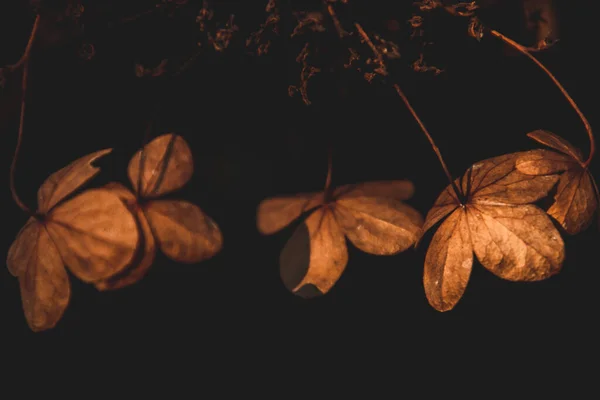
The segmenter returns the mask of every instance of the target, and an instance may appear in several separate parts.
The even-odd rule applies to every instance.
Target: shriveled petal
[[[580,150],[575,147],[565,139],[555,134],[548,131],[542,130],[536,130],[527,134],[527,136],[536,141],[540,143],[555,149],[563,153],[568,155],[578,162],[583,162],[583,158]]]
[[[173,260],[186,263],[196,263],[214,256],[221,250],[223,243],[223,237],[217,224],[197,206],[189,202],[177,200],[157,200],[149,202],[144,205],[144,212],[162,252]]]
[[[439,195],[434,204],[426,216],[423,228],[422,227],[423,234],[429,230],[434,225],[460,206],[460,201],[457,197],[451,185],[448,185],[443,192]],[[455,183],[458,187],[460,184],[460,180],[456,178]]]
[[[560,235],[546,214],[540,209],[533,205],[507,206],[499,206],[469,205],[467,210],[473,248],[481,264],[494,274],[504,279],[515,281],[536,281],[545,279],[559,272],[564,260],[564,243]]]
[[[266,235],[272,234],[284,228],[299,217],[303,213],[311,210],[323,203],[323,193],[303,193],[292,196],[282,196],[265,199],[259,205],[257,211],[257,228],[261,234]]]
[[[26,270],[27,263],[26,261],[35,251],[42,226],[36,219],[32,217],[26,223],[17,234],[16,238],[9,249],[7,257],[7,266],[10,273],[14,276],[21,276]]]
[[[120,289],[135,283],[142,279],[146,274],[150,268],[155,258],[156,250],[156,243],[154,237],[144,213],[137,203],[135,197],[132,192],[122,185],[117,183],[109,183],[103,187],[110,190],[122,199],[130,211],[134,214],[140,235],[140,243],[132,261],[125,269],[105,280],[95,282],[95,287],[100,291]]]
[[[441,225],[433,237],[425,257],[425,262],[423,280],[426,296],[431,306],[440,311],[448,311],[454,308],[463,295],[469,281],[473,260],[473,254],[466,213],[462,208],[453,212]]]
[[[333,197],[336,199],[342,198],[363,197],[384,197],[399,200],[406,200],[412,197],[414,193],[414,184],[408,180],[393,180],[389,181],[373,181],[356,184],[344,185],[334,190]]]
[[[134,217],[118,196],[108,190],[102,189],[91,189],[54,208],[48,216],[47,228],[61,255],[66,265],[77,277],[86,282],[93,282],[105,279],[123,270],[132,260],[138,246],[139,236],[137,225]]]
[[[335,202],[334,213],[337,221],[347,238],[358,248],[368,253],[380,255],[391,255],[404,251],[415,243],[419,237],[423,220],[419,212],[411,207],[396,200],[388,198],[366,197],[357,197],[355,198],[343,198]]]
[[[547,212],[560,223],[567,233],[572,234],[576,234],[582,231],[589,226],[597,209],[597,200],[594,185],[592,178],[587,170],[577,168],[565,172],[561,176],[555,197],[555,201]]]
[[[25,316],[31,330],[37,332],[53,328],[62,317],[70,299],[70,282],[62,260],[58,250],[44,227],[37,223],[37,236],[31,245],[31,252],[27,254],[20,254],[23,258],[15,261],[23,264],[23,272],[19,278],[22,303]]]
[[[311,298],[326,294],[338,280],[346,267],[348,260],[348,254],[345,239],[342,231],[336,222],[332,212],[327,208],[319,208],[306,219],[296,230],[283,249],[280,256],[280,272],[283,283],[293,293],[304,298]]]
[[[156,138],[146,145],[143,149],[136,152],[130,161],[128,168],[128,175],[135,192],[144,198],[153,198],[179,189],[185,185],[192,176],[194,168],[192,154],[187,142],[180,136],[173,134],[165,134]]]
[[[128,206],[134,206],[137,201],[135,195],[132,191],[122,184],[117,182],[110,182],[105,185],[102,188],[110,191],[116,195]]]
[[[533,150],[531,151],[525,152],[517,159],[516,164],[517,170],[522,173],[530,175],[543,175],[554,174],[571,169],[579,167],[579,165],[574,159],[567,155],[547,150]]]
[[[112,151],[112,149],[105,149],[87,155],[76,160],[67,166],[52,174],[44,182],[39,189],[37,194],[38,204],[38,212],[45,214],[49,211],[62,200],[98,174],[99,168],[92,165],[96,160]]]
[[[538,200],[546,196],[559,179],[557,175],[544,175],[536,176],[523,174],[516,169],[516,161],[523,153],[513,153],[477,162],[471,167],[464,176],[462,181],[463,189],[468,195],[470,202],[489,204],[527,204]]]

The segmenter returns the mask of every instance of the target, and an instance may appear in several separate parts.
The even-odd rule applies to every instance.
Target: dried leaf
[[[7,266],[10,273],[15,277],[20,277],[27,269],[27,263],[22,261],[34,254],[38,239],[41,226],[35,218],[31,217],[17,234],[17,240],[15,240],[9,249],[7,259]]]
[[[127,266],[133,257],[137,248],[139,236],[136,223],[133,216],[117,196],[106,190],[98,189],[93,189],[85,192],[66,203],[58,206],[49,214],[46,228],[59,250],[65,263],[78,278],[86,282],[92,282],[105,279],[119,272]]]
[[[23,270],[23,274],[19,279],[23,309],[28,324],[32,330],[36,332],[54,327],[61,318],[68,305],[70,297],[70,288],[69,279],[58,250],[44,227],[36,223],[29,226],[37,233],[34,241],[25,244],[30,250]],[[29,238],[21,237],[19,241],[23,242]]]
[[[19,279],[24,312],[30,328],[36,332],[54,327],[61,317],[68,304],[70,293],[70,288],[65,266],[81,279],[88,282],[106,278],[124,269],[130,262],[136,250],[139,238],[134,217],[116,195],[107,190],[97,189],[88,190],[70,199],[64,200],[99,171],[90,163],[111,150],[104,150],[81,158],[49,177],[42,185],[38,192],[39,206],[37,214],[39,219],[31,218],[21,230],[9,250],[7,260],[9,271]]]
[[[332,212],[326,208],[320,208],[310,215],[287,242],[280,256],[280,269],[281,277],[286,287],[295,294],[304,298],[311,298],[327,293],[337,281],[347,265],[348,255],[343,232],[338,225]]]
[[[358,248],[370,254],[383,255],[397,254],[413,245],[420,237],[423,218],[417,211],[398,200],[410,198],[414,192],[414,185],[408,181],[378,181],[354,185],[346,185],[332,191],[330,200],[326,201],[327,193],[304,193],[293,196],[283,196],[263,200],[257,209],[257,227],[262,234],[272,234],[282,229],[304,213],[318,207],[295,232],[281,252],[280,265],[282,278],[287,288],[297,295],[307,298],[327,293],[340,277],[347,262],[347,253],[344,235]]]
[[[416,210],[396,200],[387,198],[378,198],[360,197],[358,198],[342,198],[337,201],[334,209],[336,219],[348,239],[358,248],[367,253],[379,255],[392,255],[404,251],[413,245],[419,237],[423,223],[423,218]]]
[[[561,173],[559,182],[552,206],[546,211],[570,234],[577,234],[589,226],[598,207],[598,199],[593,177],[586,166],[580,151],[564,139],[552,133],[541,130],[528,133],[529,137],[560,152],[561,153],[545,150],[534,150],[523,154],[517,161],[517,167],[523,174],[538,175],[543,175]]]
[[[463,209],[459,209],[448,217],[441,225],[433,237],[425,258],[423,281],[426,295],[431,305],[439,311],[447,311],[452,309],[462,297],[468,283],[473,263],[473,253],[466,213]]]
[[[167,200],[155,200],[145,204],[143,209],[162,252],[173,260],[188,263],[195,263],[210,258],[221,250],[223,242],[221,231],[215,222],[195,205],[185,201]]]
[[[260,233],[266,235],[274,233],[284,228],[299,217],[303,213],[309,211],[322,204],[324,200],[322,193],[304,193],[293,196],[284,196],[272,198],[262,201],[259,205],[257,213],[259,217],[257,220],[257,226]]]
[[[136,254],[129,265],[119,273],[112,276],[105,280],[95,282],[96,289],[103,291],[120,289],[135,283],[144,277],[148,271],[154,260],[156,252],[156,243],[147,219],[142,209],[137,205],[137,201],[133,193],[124,186],[118,183],[109,183],[103,188],[110,190],[118,196],[125,204],[135,217],[140,235],[140,242]]]
[[[7,259],[8,268],[11,273],[19,278],[23,308],[27,322],[33,331],[39,331],[54,327],[63,314],[68,304],[70,295],[70,288],[67,275],[57,248],[51,240],[46,229],[33,218],[30,218],[17,236],[17,238],[10,248]]]
[[[39,189],[37,195],[39,212],[45,214],[52,208],[62,200],[91,179],[99,173],[99,168],[92,165],[93,162],[112,151],[112,149],[105,149],[80,158],[67,166],[56,172],[46,179]]]
[[[414,193],[414,185],[411,181],[405,180],[397,180],[395,181],[374,181],[357,184],[348,185],[344,185],[338,188],[334,192],[334,197],[338,198],[343,196],[344,198],[369,196],[372,197],[384,197],[399,200],[406,200],[411,198]]]
[[[515,153],[485,160],[473,165],[462,178],[455,180],[462,193],[458,194],[448,185],[426,217],[424,232],[447,216],[434,236],[426,255],[424,275],[424,287],[429,303],[439,311],[447,311],[453,308],[463,295],[469,278],[474,253],[485,268],[501,278],[514,281],[536,281],[548,278],[560,271],[564,258],[564,244],[560,235],[544,212],[530,203],[545,197],[559,179],[556,175],[527,175],[517,170],[516,162],[523,153]]]
[[[135,191],[140,197],[147,198],[157,197],[177,190],[184,186],[192,176],[194,167],[191,151],[186,141],[180,136],[173,134],[165,134],[154,139],[135,154],[130,161],[128,168],[128,175]],[[140,178],[140,168],[142,169]]]
[[[558,233],[543,211],[534,205],[521,205],[517,207],[501,207],[478,204],[468,209],[469,225],[472,235],[473,248],[477,257],[482,264],[496,275],[504,279],[514,281],[535,281],[542,280],[558,272],[563,261],[564,255],[563,244]]]

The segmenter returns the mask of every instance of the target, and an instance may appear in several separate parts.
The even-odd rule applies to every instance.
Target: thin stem
[[[582,165],[585,169],[588,167],[595,153],[595,140],[593,135],[591,126],[582,112],[566,90],[552,73],[523,46],[495,30],[490,30],[490,33],[526,56],[534,62],[538,67],[542,69],[558,88],[578,115],[584,125],[590,141],[590,152],[588,158]]]
[[[140,160],[138,169],[137,186],[136,195],[138,198],[143,195],[142,184],[142,177],[144,174],[144,170],[146,159],[146,154],[144,150],[145,146],[149,141],[153,125],[151,118],[147,124],[146,129],[142,143],[142,148],[140,152]]]
[[[332,146],[328,146],[328,166],[326,179],[324,188],[325,198],[327,202],[331,196],[331,192],[332,170]]]
[[[328,3],[330,4],[327,4],[327,9],[330,16],[331,17],[339,37],[342,39],[348,34],[342,27],[341,23],[338,17],[332,4]]]
[[[376,58],[376,62],[379,67],[379,73],[383,75],[388,75],[387,69],[382,55],[372,41],[368,35],[361,26],[358,22],[354,24],[359,34],[368,45],[374,54]]]
[[[31,32],[29,40],[23,55],[16,65],[23,65],[22,86],[21,103],[19,127],[16,146],[10,168],[10,188],[12,197],[16,204],[27,214],[32,215],[31,211],[21,200],[16,192],[15,183],[15,179],[16,165],[22,141],[23,132],[26,101],[27,84],[28,80],[29,62],[31,50],[39,26],[40,16],[37,15]]]
[[[401,89],[397,83],[393,85],[396,90],[398,94],[404,102],[408,109],[419,125],[422,131],[425,135],[429,141],[431,145],[433,150],[438,158],[447,177],[455,193],[459,199],[462,197],[462,192],[458,188],[455,183],[443,158],[439,149],[424,124],[419,117],[416,112],[411,105],[408,99]]]
[[[419,117],[406,96],[397,83],[393,85],[398,94],[404,102],[408,109],[419,125],[422,131],[430,142],[433,150],[438,158],[445,173],[458,199],[463,198],[462,193],[456,185],[443,158],[439,149],[435,143],[432,137]],[[387,74],[383,57],[359,23],[354,23],[360,35],[369,46],[373,52],[377,59],[377,63],[380,65],[383,74]]]

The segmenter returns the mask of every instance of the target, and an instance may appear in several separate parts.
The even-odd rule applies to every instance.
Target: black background
[[[565,237],[567,257],[561,272],[543,283],[513,283],[495,277],[476,262],[465,295],[454,310],[442,314],[429,306],[422,287],[422,266],[431,232],[420,247],[389,258],[367,255],[350,246],[346,272],[327,296],[309,301],[291,295],[279,280],[278,254],[299,222],[272,236],[262,237],[255,228],[255,209],[262,198],[322,189],[326,173],[328,143],[333,143],[333,185],[384,179],[411,179],[417,191],[409,203],[425,215],[448,182],[431,148],[401,101],[389,86],[366,83],[357,72],[326,72],[314,78],[309,89],[312,106],[287,95],[287,86],[297,82],[300,70],[294,60],[304,41],[279,38],[265,57],[246,55],[243,41],[265,18],[263,1],[222,2],[214,18],[224,21],[234,12],[240,29],[230,48],[220,55],[208,50],[193,67],[177,77],[141,79],[134,75],[135,62],[153,65],[165,57],[178,62],[189,53],[198,34],[193,18],[199,7],[191,4],[172,19],[159,12],[109,30],[108,23],[149,8],[151,1],[86,3],[84,36],[74,35],[68,27],[44,26],[44,34],[57,33],[56,39],[40,39],[34,48],[24,139],[16,176],[19,195],[33,208],[37,189],[48,175],[82,155],[111,146],[115,151],[101,163],[103,171],[90,185],[116,180],[127,184],[126,167],[131,154],[141,146],[148,121],[154,117],[153,137],[169,131],[182,135],[192,147],[196,168],[191,182],[176,195],[196,203],[220,225],[225,239],[223,251],[210,260],[197,265],[180,265],[159,255],[147,276],[137,284],[118,291],[102,293],[72,277],[72,300],[60,323],[52,330],[33,334],[24,320],[17,280],[0,268],[0,329],[6,353],[23,362],[23,371],[12,362],[11,369],[28,373],[38,355],[51,366],[57,359],[109,360],[112,368],[137,365],[169,355],[178,358],[172,367],[201,366],[228,376],[245,361],[244,374],[260,371],[265,358],[275,355],[287,363],[305,366],[330,365],[342,354],[353,359],[365,353],[398,366],[411,351],[425,359],[443,349],[486,357],[490,348],[516,348],[527,360],[533,350],[552,358],[581,348],[590,357],[595,347],[593,324],[597,317],[598,223],[575,237]],[[397,36],[406,47],[394,73],[438,144],[454,177],[478,160],[537,146],[524,134],[540,127],[563,136],[587,153],[589,146],[582,124],[554,85],[534,64],[489,36],[478,42],[466,35],[466,21],[435,14],[427,31],[435,43],[428,51],[428,61],[446,70],[439,76],[409,70],[415,50],[406,38],[409,29],[404,23],[414,10],[409,4],[355,2],[353,16],[368,29]],[[557,1],[561,41],[538,56],[571,93],[593,125],[597,125],[593,27],[589,1]],[[19,78],[9,80],[0,100],[2,195],[2,233],[0,252],[3,258],[26,218],[12,202],[8,185],[8,172],[17,134]],[[4,2],[0,7],[0,64],[15,63],[24,49],[34,16],[26,2]],[[508,1],[506,7],[490,6],[482,16],[487,25],[527,43],[518,6]],[[97,53],[87,62],[76,53],[83,40],[94,44]],[[400,33],[385,32],[386,18],[400,21]],[[335,46],[335,36],[322,46]],[[593,162],[592,173],[600,172]]]

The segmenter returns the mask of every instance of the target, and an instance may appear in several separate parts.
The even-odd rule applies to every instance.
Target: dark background
[[[487,358],[491,348],[513,349],[527,360],[543,354],[551,361],[559,354],[595,355],[598,269],[598,223],[576,237],[565,237],[567,257],[560,274],[539,283],[514,283],[498,279],[476,262],[465,295],[452,312],[438,313],[428,303],[422,287],[422,267],[430,232],[419,249],[388,257],[370,256],[349,245],[349,263],[342,277],[326,297],[306,301],[287,292],[279,278],[278,256],[297,223],[274,235],[263,238],[255,228],[255,208],[264,197],[322,189],[326,173],[327,145],[333,144],[333,185],[384,179],[412,179],[417,189],[409,203],[425,215],[448,182],[432,150],[404,105],[389,86],[366,83],[357,72],[327,70],[312,80],[308,92],[313,104],[306,107],[298,96],[288,97],[287,86],[298,82],[299,66],[293,61],[305,40],[275,39],[269,53],[261,57],[245,54],[243,40],[264,21],[264,1],[224,1],[216,6],[215,20],[224,21],[233,12],[240,28],[226,52],[207,51],[183,74],[149,79],[134,76],[135,62],[153,66],[166,57],[176,66],[192,51],[199,34],[193,18],[200,6],[189,4],[170,18],[160,11],[126,24],[116,24],[121,18],[151,8],[153,1],[85,3],[83,34],[76,26],[46,23],[34,48],[24,139],[16,177],[19,196],[34,208],[36,190],[47,176],[82,155],[111,146],[114,152],[102,162],[103,171],[90,185],[117,180],[125,183],[128,158],[142,145],[147,124],[154,117],[152,136],[171,131],[182,135],[192,147],[196,168],[192,181],[176,195],[196,203],[220,225],[225,239],[223,251],[210,260],[197,265],[179,265],[159,255],[147,276],[134,286],[105,294],[73,278],[71,302],[61,321],[50,331],[32,334],[24,319],[17,280],[0,268],[0,329],[6,353],[24,364],[10,362],[12,370],[28,375],[37,357],[51,365],[59,359],[110,360],[112,369],[136,364],[122,379],[129,379],[140,363],[175,355],[174,369],[188,363],[230,376],[244,362],[244,375],[262,370],[259,364],[273,355],[286,362],[270,366],[329,366],[342,355],[353,360],[364,354],[399,366],[411,352],[428,364],[429,356],[444,350]],[[466,21],[432,13],[425,30],[435,44],[428,49],[427,61],[446,70],[440,75],[413,72],[409,67],[419,50],[408,38],[407,20],[415,10],[408,2],[355,2],[351,15],[369,30],[382,33],[402,44],[394,74],[437,142],[454,177],[462,174],[471,163],[494,156],[537,147],[524,134],[538,128],[555,131],[587,153],[589,145],[582,124],[558,90],[535,65],[489,36],[478,42],[466,35]],[[560,42],[538,56],[570,92],[594,127],[597,123],[595,46],[590,1],[554,1],[560,25]],[[0,95],[0,110],[2,190],[2,258],[26,219],[10,198],[8,172],[17,134],[19,77],[13,75]],[[16,62],[25,47],[34,16],[27,2],[8,1],[0,5],[0,65]],[[487,2],[481,17],[487,25],[527,44],[533,44],[517,2]],[[95,45],[95,54],[88,62],[77,54],[83,41]],[[326,55],[335,56],[336,36],[321,42]],[[386,31],[386,20],[399,20],[400,31]],[[599,174],[598,164],[592,163],[592,173]],[[294,1],[296,9],[311,7]]]

